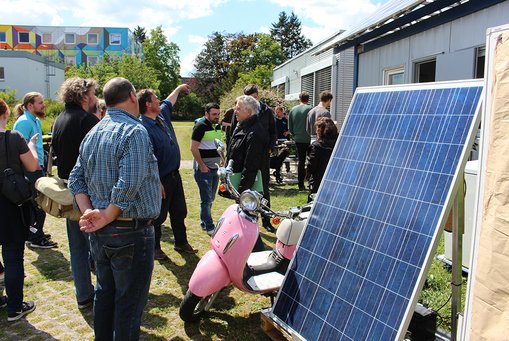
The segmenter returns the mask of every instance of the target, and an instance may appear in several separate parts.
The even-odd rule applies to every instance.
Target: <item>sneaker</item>
[[[160,249],[155,249],[154,254],[154,259],[157,260],[163,260],[168,259],[168,256]]]
[[[212,236],[214,232],[214,229],[210,229],[212,230],[206,230],[206,233],[210,236]]]
[[[179,252],[183,252],[191,254],[194,254],[198,252],[198,250],[197,249],[193,249],[191,245],[189,243],[185,243],[185,244],[178,246],[180,245],[175,245],[174,250],[178,251]]]
[[[94,301],[94,297],[91,297],[83,301],[79,302],[78,303],[78,309],[85,309],[92,306]]]
[[[31,242],[29,243],[29,247],[35,248],[39,248],[44,249],[54,248],[58,247],[57,243],[50,240],[46,238],[44,238],[37,242]]]
[[[44,237],[47,239],[51,239],[51,234],[44,234]]]
[[[7,306],[7,300],[6,296],[1,296],[0,299],[0,308],[3,308]]]
[[[36,307],[34,302],[32,301],[28,301],[30,302],[22,302],[22,306],[21,311],[16,312],[8,314],[8,321],[10,322],[19,320],[19,319],[28,314],[34,311]]]

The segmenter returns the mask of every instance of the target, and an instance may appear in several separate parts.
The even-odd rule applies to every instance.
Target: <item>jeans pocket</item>
[[[117,247],[113,247],[104,245],[103,248],[106,255],[110,262],[113,269],[119,271],[130,270],[133,262],[134,253],[135,249],[135,244],[128,244],[128,245]]]

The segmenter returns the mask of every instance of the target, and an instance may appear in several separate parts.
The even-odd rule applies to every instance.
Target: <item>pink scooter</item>
[[[222,288],[232,284],[240,290],[255,294],[274,295],[280,288],[290,261],[294,253],[311,207],[307,205],[291,209],[285,212],[276,213],[266,206],[266,202],[260,193],[248,189],[241,194],[230,184],[230,178],[232,166],[231,162],[227,167],[220,167],[218,172],[222,185],[239,204],[233,204],[227,208],[218,222],[211,238],[211,249],[201,259],[193,273],[189,283],[189,288],[180,306],[179,316],[186,322],[198,320],[204,312],[210,308]],[[284,217],[276,233],[277,239],[276,245],[273,251],[251,252],[259,235],[258,214],[263,214],[277,218]],[[221,153],[223,147],[222,142],[218,149]]]

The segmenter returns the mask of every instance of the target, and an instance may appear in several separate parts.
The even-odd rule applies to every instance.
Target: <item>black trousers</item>
[[[184,221],[187,215],[187,209],[181,177],[178,171],[175,171],[161,178],[161,182],[165,190],[166,198],[162,200],[160,216],[154,221],[155,237],[155,249],[161,249],[160,242],[162,233],[161,231],[161,227],[169,212],[171,226],[175,240],[175,245],[179,246],[188,243],[187,238],[186,227]]]
[[[41,241],[44,237],[44,233],[43,228],[45,221],[46,216],[46,212],[41,208],[39,206],[33,199],[32,204],[34,209],[35,217],[35,223],[30,226],[29,232],[28,241],[33,242],[37,242]],[[43,170],[38,170],[34,172],[26,172],[25,175],[30,181],[35,190],[35,181],[46,174]]]
[[[310,145],[309,143],[301,143],[297,142],[296,145],[298,160],[298,184],[299,188],[300,188],[304,187],[305,171],[305,165],[307,153],[307,151]]]
[[[266,151],[265,156],[262,161],[261,169],[263,188],[263,192],[264,190],[263,197],[267,200],[267,204],[270,208],[270,193],[269,189],[270,175],[270,154],[268,150]],[[271,219],[267,217],[263,217],[262,220],[262,224],[265,226],[271,224],[270,220]]]

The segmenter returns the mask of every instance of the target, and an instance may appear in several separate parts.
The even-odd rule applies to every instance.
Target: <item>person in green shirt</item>
[[[299,95],[299,104],[292,108],[289,113],[289,130],[293,137],[296,144],[296,147],[298,159],[298,180],[299,190],[305,190],[304,182],[305,176],[305,166],[307,150],[310,144],[310,136],[306,129],[308,112],[313,108],[308,104],[309,100],[309,93],[303,90]]]

